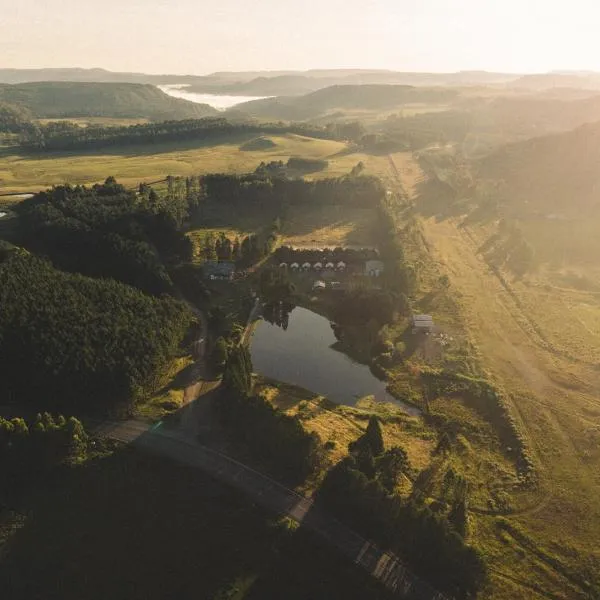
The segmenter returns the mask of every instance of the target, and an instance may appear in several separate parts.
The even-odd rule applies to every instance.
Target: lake
[[[206,94],[190,92],[185,89],[190,84],[170,84],[156,86],[162,91],[170,96],[198,103],[207,104],[218,110],[225,110],[239,104],[249,101],[267,98],[262,96],[238,96],[224,95]]]
[[[367,366],[357,363],[344,354],[332,348],[337,340],[327,319],[307,309],[297,307],[290,313],[287,330],[262,320],[256,326],[251,343],[250,348],[254,371],[269,378],[300,386],[317,394],[325,396],[333,402],[353,406],[362,397],[372,395],[377,401],[393,403],[412,415],[419,415],[419,410],[396,399],[386,391],[386,383],[375,377]]]

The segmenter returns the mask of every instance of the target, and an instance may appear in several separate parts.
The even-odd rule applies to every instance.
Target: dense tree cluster
[[[104,184],[89,188],[82,186],[62,186],[40,193],[18,205],[19,223],[19,243],[24,246],[51,259],[56,266],[62,269],[95,277],[110,277],[134,286],[148,293],[159,294],[171,291],[172,284],[163,261],[177,262],[191,259],[192,247],[190,240],[179,231],[175,211],[177,206],[175,202],[162,202],[150,192],[139,195],[124,188],[110,177]]]
[[[18,249],[3,252],[0,261],[0,367],[2,374],[2,395],[4,400],[21,399],[24,403],[78,411],[103,410],[128,403],[162,384],[162,375],[176,354],[192,317],[184,304],[167,297],[157,299],[110,279],[93,279],[56,270],[47,262]]]
[[[272,134],[277,135],[292,133],[327,139],[335,139],[337,132],[322,127],[298,124],[269,123],[261,124],[232,122],[220,117],[155,122],[122,127],[91,126],[83,127],[67,122],[39,127],[35,136],[25,136],[22,141],[24,147],[37,150],[52,151],[61,150],[80,150],[136,144],[155,144],[164,142],[193,140],[202,141],[231,136],[241,136],[251,134]]]
[[[207,260],[232,261],[236,262],[238,266],[242,267],[252,265],[272,252],[277,239],[277,234],[274,229],[270,229],[262,234],[251,234],[242,238],[229,238],[223,233],[216,235],[212,233],[207,234],[202,242],[200,249],[201,256]]]
[[[281,216],[287,206],[328,205],[326,204],[371,208],[376,208],[386,193],[379,178],[367,176],[330,178],[313,181],[307,181],[300,179],[293,180],[262,175],[254,173],[245,175],[212,174],[204,176],[202,180],[207,201],[219,203],[237,210],[258,211],[272,218]]]
[[[54,417],[47,412],[42,414],[38,414],[34,420],[28,423],[22,418],[5,419],[0,416],[0,472],[4,478],[18,474],[30,475],[32,471],[42,470],[67,461],[71,461],[83,458],[86,453],[88,445],[88,437],[80,421],[73,417],[67,419],[61,415]]]
[[[415,572],[425,578],[440,590],[457,598],[474,598],[486,577],[485,563],[476,550],[469,546],[457,531],[462,520],[460,512],[462,506],[466,510],[466,505],[458,502],[453,506],[449,520],[410,500],[406,500],[393,493],[398,476],[410,469],[406,453],[400,448],[391,448],[387,452],[383,450],[383,440],[377,422],[373,417],[365,434],[350,446],[350,455],[329,472],[319,492],[319,499],[340,518],[369,538],[390,549],[403,559]]]
[[[17,105],[5,103],[0,101],[0,134],[8,133],[11,134],[19,134],[26,139],[35,135],[40,130],[32,121],[32,116],[29,111]]]
[[[252,367],[248,350],[243,346],[236,346],[231,351],[226,365],[223,380],[223,390],[218,405],[218,409],[224,423],[234,431],[236,440],[244,445],[249,452],[276,475],[289,483],[297,483],[303,480],[316,469],[321,460],[321,447],[317,435],[307,433],[297,418],[288,416],[276,409],[265,399],[252,393]]]

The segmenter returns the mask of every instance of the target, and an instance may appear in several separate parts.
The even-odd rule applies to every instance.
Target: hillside
[[[533,90],[542,90],[554,88],[570,88],[581,89],[600,90],[600,74],[596,73],[564,72],[566,73],[557,73],[531,74],[525,75],[510,83],[510,87],[521,88],[525,88]]]
[[[170,97],[152,85],[120,83],[41,82],[16,85],[0,85],[0,101],[16,105],[28,110],[36,117],[83,117],[88,116],[99,117],[144,118],[156,120],[199,118],[216,114],[217,111],[208,105],[198,104]]]
[[[234,109],[255,117],[291,120],[301,120],[315,118],[327,112],[338,109],[347,110],[379,110],[390,109],[413,103],[429,103],[436,104],[449,102],[457,96],[459,90],[451,89],[424,88],[402,85],[335,85],[298,97],[278,97],[252,101],[238,105]]]
[[[578,213],[582,210],[597,211],[600,207],[600,122],[582,126],[569,132],[535,138],[503,147],[478,163],[476,172],[480,178],[500,180],[504,182],[503,198],[520,212],[565,213]]]

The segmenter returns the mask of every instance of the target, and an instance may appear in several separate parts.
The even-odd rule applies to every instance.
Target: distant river
[[[254,332],[250,347],[253,369],[260,374],[284,382],[300,386],[317,394],[322,395],[339,404],[354,405],[360,398],[371,395],[378,401],[393,403],[409,414],[419,414],[419,410],[392,397],[386,390],[386,383],[375,377],[367,366],[355,362],[346,355],[332,348],[337,340],[327,319],[307,309],[296,307],[290,314],[287,330],[264,321],[259,322]]]
[[[207,104],[218,110],[223,111],[236,105],[249,101],[267,98],[260,96],[234,96],[196,93],[187,91],[185,88],[189,87],[189,84],[170,84],[156,86],[162,91],[170,96],[202,104]]]

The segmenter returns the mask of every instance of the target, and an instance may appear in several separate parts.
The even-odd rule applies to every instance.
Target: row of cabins
[[[313,264],[306,262],[301,265],[296,262],[290,264],[283,262],[279,264],[280,268],[285,269],[289,268],[294,271],[300,271],[298,270],[308,271],[313,270],[317,271],[328,270],[345,271],[347,267],[346,263],[343,261],[336,262],[338,263],[328,262],[324,264],[321,262],[317,262]]]
[[[333,271],[344,272],[348,267],[347,263],[343,261],[336,262],[338,263],[330,262],[316,262],[314,263],[306,262],[301,265],[300,263],[296,262],[289,264],[285,262],[281,262],[279,266],[282,269],[289,269],[293,271],[324,271]],[[372,277],[378,277],[383,273],[384,267],[384,263],[379,260],[370,260],[365,262],[365,274]]]

